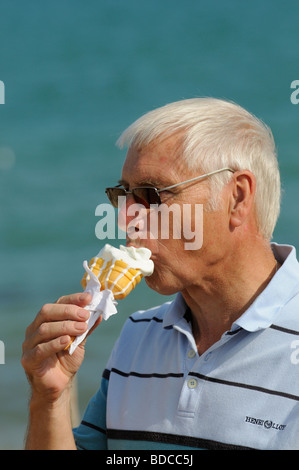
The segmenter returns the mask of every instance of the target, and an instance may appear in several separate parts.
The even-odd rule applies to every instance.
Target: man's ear
[[[236,171],[233,176],[231,193],[230,208],[230,220],[231,228],[236,228],[248,221],[250,215],[254,216],[253,211],[253,206],[256,187],[256,182],[255,177],[251,171],[247,170],[240,171]]]

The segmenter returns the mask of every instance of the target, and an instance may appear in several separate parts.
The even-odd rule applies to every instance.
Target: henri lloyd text
[[[278,424],[270,420],[265,420],[246,416],[245,422],[248,422],[255,425],[262,426],[267,429],[274,429],[280,431],[284,430],[286,426],[287,425],[279,424]]]

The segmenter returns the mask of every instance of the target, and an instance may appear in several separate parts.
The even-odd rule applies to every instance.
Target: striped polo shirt
[[[226,449],[299,450],[299,267],[296,257],[295,249],[291,246],[272,244],[272,249],[276,258],[282,265],[271,281],[245,312],[220,339],[199,357],[193,336],[188,308],[179,293],[173,302],[145,311],[139,311],[129,317],[113,350],[98,391],[89,403],[81,423],[74,433],[78,448],[89,449],[129,450]]]

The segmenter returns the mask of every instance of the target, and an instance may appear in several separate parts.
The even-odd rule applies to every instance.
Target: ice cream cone
[[[86,261],[84,264],[86,271],[82,279],[81,284],[84,290],[91,292],[93,296],[96,291],[106,293],[116,300],[125,298],[136,286],[141,280],[143,276],[149,276],[153,271],[154,267],[153,263],[150,259],[151,251],[145,248],[124,247],[122,246],[118,249],[106,244],[97,256],[91,259],[88,266]],[[103,314],[103,319],[108,319],[110,315],[117,312],[116,308],[114,312],[107,314]],[[69,344],[65,349],[68,349],[74,340],[73,337]]]
[[[121,259],[108,261],[101,258],[94,257],[89,263],[89,267],[96,277],[98,278],[101,285],[101,290],[108,289],[112,290],[115,299],[123,299],[132,291],[141,280],[143,276],[141,270],[132,268],[125,262]],[[87,272],[86,272],[81,282],[83,289],[85,289],[90,277]]]

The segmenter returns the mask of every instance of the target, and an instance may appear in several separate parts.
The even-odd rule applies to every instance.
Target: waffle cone
[[[103,289],[107,288],[112,290],[115,299],[122,299],[126,297],[136,286],[141,280],[143,276],[140,271],[129,267],[126,263],[120,260],[116,260],[114,264],[109,267],[107,266],[103,271],[99,279],[101,283]]]
[[[92,271],[98,278],[101,285],[101,290],[110,289],[113,293],[115,299],[123,299],[132,291],[141,280],[143,276],[140,270],[134,269],[129,267],[128,264],[121,260],[111,261],[105,262],[105,260],[101,258],[93,258],[90,262],[89,266]],[[88,275],[86,272],[81,282],[82,287],[85,289],[88,281]]]

